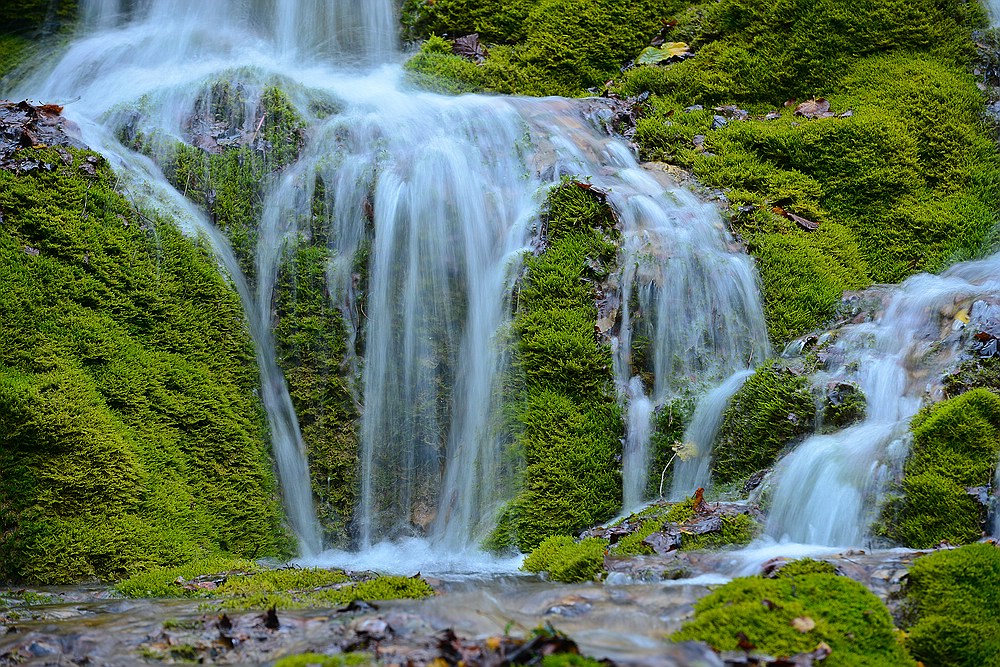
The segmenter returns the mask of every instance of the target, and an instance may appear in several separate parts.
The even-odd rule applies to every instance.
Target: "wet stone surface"
[[[19,171],[32,171],[38,169],[53,170],[56,166],[35,160],[18,158],[17,152],[24,148],[59,147],[85,148],[80,139],[79,129],[76,125],[61,115],[63,108],[55,105],[34,105],[26,101],[14,102],[0,100],[0,168]],[[71,165],[72,159],[67,152],[61,161]]]

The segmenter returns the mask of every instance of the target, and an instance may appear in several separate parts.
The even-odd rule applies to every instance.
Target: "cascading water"
[[[939,332],[954,321],[941,315],[960,302],[985,298],[995,301],[1000,295],[1000,254],[985,259],[956,265],[939,276],[924,274],[910,278],[892,296],[883,316],[877,321],[846,327],[831,351],[841,359],[838,374],[855,379],[867,397],[867,413],[864,422],[831,435],[816,435],[806,440],[780,463],[766,533],[775,539],[829,546],[860,546],[877,509],[878,493],[890,473],[897,472],[907,452],[907,428],[927,389],[926,377],[941,373],[945,368],[933,367],[931,351],[941,356]],[[972,325],[988,307],[972,308]],[[959,347],[958,339],[950,344]]]
[[[752,262],[734,246],[715,210],[681,188],[667,188],[642,169],[624,144],[604,136],[583,119],[578,106],[561,100],[513,100],[472,96],[451,98],[406,90],[399,67],[371,65],[391,59],[394,30],[393,3],[305,0],[299,2],[159,0],[91,0],[83,3],[83,32],[49,72],[23,84],[20,94],[66,104],[65,114],[80,124],[86,142],[109,157],[144,203],[164,208],[194,232],[207,235],[241,295],[255,340],[266,407],[289,519],[307,555],[321,549],[302,439],[287,387],[276,361],[271,306],[285,246],[298,238],[322,182],[331,260],[327,270],[329,296],[343,313],[351,337],[364,336],[361,391],[360,496],[356,527],[362,546],[409,535],[426,535],[453,552],[478,544],[511,492],[508,466],[496,428],[498,381],[507,363],[500,340],[510,314],[509,293],[546,187],[565,174],[591,178],[620,216],[624,234],[621,312],[624,323],[643,321],[653,342],[656,386],[646,390],[629,376],[633,326],[623,325],[616,363],[621,390],[632,384],[630,440],[625,453],[626,504],[640,501],[648,472],[650,409],[694,377],[719,380],[767,355],[767,344]],[[238,81],[252,110],[266,85],[280,85],[307,123],[307,142],[299,158],[266,186],[252,275],[248,280],[224,236],[163,179],[150,160],[127,149],[113,137],[128,123],[146,136],[182,141],[200,95],[218,81]],[[364,243],[371,242],[366,307],[358,307],[353,263]],[[255,114],[247,113],[241,133],[254,135]]]

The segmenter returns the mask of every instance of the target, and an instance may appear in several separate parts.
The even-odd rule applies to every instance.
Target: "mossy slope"
[[[1000,605],[1000,550],[993,544],[974,544],[950,551],[941,551],[917,559],[909,571],[904,591],[908,608],[906,645],[915,658],[924,664],[942,667],[995,667],[1000,665],[1000,622],[995,612]]]
[[[144,219],[113,188],[114,178],[108,166],[90,152],[46,149],[17,154],[52,166],[23,173],[0,171],[0,286],[0,310],[5,328],[0,344],[0,518],[0,578],[59,583],[89,578],[115,578],[155,565],[177,563],[224,550],[248,556],[284,554],[289,546],[279,526],[280,511],[266,444],[264,419],[254,391],[257,381],[252,348],[237,298],[220,276],[211,257],[166,222]]]

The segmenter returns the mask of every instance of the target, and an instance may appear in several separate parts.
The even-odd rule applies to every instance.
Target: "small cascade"
[[[675,464],[671,493],[671,499],[682,500],[700,487],[709,487],[711,479],[711,460],[712,448],[722,425],[723,415],[731,400],[753,372],[750,368],[736,372],[716,387],[705,394],[699,399],[690,423],[684,432],[684,442],[693,446],[693,456],[685,460],[679,458]]]
[[[621,395],[656,407],[686,391],[710,386],[738,374],[742,379],[732,388],[733,379],[723,383],[724,392],[715,391],[698,407],[704,428],[690,434],[706,456],[701,459],[707,472],[708,454],[723,411],[746,375],[745,371],[769,356],[769,345],[752,259],[735,246],[716,210],[707,204],[695,202],[693,196],[671,192],[672,204],[666,204],[650,193],[625,199],[610,197],[623,222],[624,238],[621,254],[621,328],[616,344],[615,372]],[[631,456],[625,459],[626,497],[640,502],[649,476],[649,445],[651,409],[628,408]],[[644,387],[636,372],[633,355],[643,346],[654,377],[652,386]],[[674,494],[689,494],[705,481],[691,473],[675,479]],[[633,416],[647,420],[647,425],[634,422]],[[643,183],[636,173],[634,184]]]
[[[908,450],[908,426],[928,388],[928,378],[937,378],[951,361],[947,348],[961,346],[956,338],[942,346],[940,332],[953,324],[953,320],[944,316],[958,302],[986,297],[1000,298],[1000,254],[985,259],[956,265],[939,276],[926,274],[911,277],[892,294],[883,315],[877,321],[844,327],[829,353],[840,360],[832,374],[858,383],[867,398],[867,415],[861,423],[833,434],[811,436],[780,462],[775,478],[772,507],[766,530],[767,535],[780,540],[828,546],[861,546],[878,506],[878,496],[888,478],[898,474]]]

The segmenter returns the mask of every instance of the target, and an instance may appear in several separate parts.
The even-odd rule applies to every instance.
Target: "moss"
[[[373,657],[363,653],[348,653],[329,655],[310,653],[306,653],[283,658],[277,661],[273,667],[350,667],[377,664]]]
[[[882,520],[883,532],[892,539],[912,548],[929,548],[943,542],[957,545],[977,541],[982,535],[982,525],[985,519],[985,509],[966,493],[966,487],[988,486],[992,483],[1000,454],[1000,397],[985,389],[976,389],[921,411],[912,421],[913,442],[910,456],[905,465],[901,488],[902,496],[887,504]]]
[[[279,555],[289,546],[279,526],[280,509],[266,444],[264,414],[253,393],[258,381],[252,348],[237,297],[218,273],[213,259],[167,222],[144,217],[113,189],[112,171],[99,157],[84,151],[24,150],[17,156],[50,166],[20,173],[0,171],[0,211],[5,219],[0,234],[0,305],[5,331],[0,344],[0,466],[5,472],[0,491],[0,577],[62,584],[89,578],[118,578],[153,566],[175,564],[221,552],[247,556]],[[96,160],[96,174],[90,177],[82,167],[86,160]]]
[[[642,542],[655,532],[661,530],[664,524],[664,519],[659,519],[650,519],[643,522],[638,530],[623,537],[613,546],[611,553],[616,556],[626,556],[649,555],[654,553],[653,549]]]
[[[773,464],[779,454],[790,442],[812,432],[816,409],[807,379],[773,364],[766,364],[757,370],[734,396],[725,412],[712,463],[713,478],[722,483],[730,483],[746,477]]]
[[[809,573],[772,579],[757,577],[739,578],[719,588],[695,604],[695,618],[670,638],[675,641],[696,640],[705,641],[718,651],[738,650],[741,635],[759,652],[780,657],[812,652],[823,641],[833,650],[823,663],[832,666],[891,666],[916,665],[896,639],[890,614],[882,602],[862,585],[847,578],[828,574]],[[805,631],[793,626],[795,620],[804,618],[812,620],[815,626]]]
[[[1000,607],[1000,551],[994,544],[976,544],[949,551],[941,551],[918,558],[909,570],[903,593],[907,604],[906,645],[915,658],[925,664],[945,667],[1000,666],[1000,622],[992,611]]]
[[[837,568],[833,564],[808,558],[790,561],[780,568],[777,573],[777,577],[793,577],[814,574],[821,574],[832,575],[837,574]]]
[[[996,356],[988,358],[974,358],[963,361],[956,369],[945,377],[943,382],[947,396],[952,398],[976,388],[986,388],[1000,394],[1000,357]]]
[[[129,597],[197,598],[217,601],[226,609],[258,609],[274,607],[284,609],[322,608],[342,605],[357,600],[380,600],[428,597],[435,592],[421,577],[380,576],[356,581],[342,571],[310,568],[268,569],[249,561],[226,559],[213,559],[190,563],[182,567],[161,568],[134,576],[118,584],[115,590]]]
[[[700,535],[684,534],[682,526],[682,536],[681,549],[691,550],[702,549],[710,549],[731,546],[741,546],[750,543],[757,535],[759,531],[759,526],[749,514],[738,514],[721,516],[721,531],[706,533]]]
[[[502,543],[501,537],[511,536],[522,551],[530,551],[550,535],[567,535],[611,517],[621,503],[620,452],[623,424],[613,388],[610,346],[598,342],[593,332],[597,316],[595,283],[612,272],[617,251],[613,242],[615,220],[609,208],[590,190],[569,181],[550,192],[545,220],[547,250],[525,260],[526,277],[519,289],[513,329],[515,342],[512,377],[508,380],[507,412],[514,425],[515,448],[525,459],[521,491],[505,511],[501,535],[496,531],[489,542],[493,547]]]
[[[833,431],[840,430],[863,420],[867,410],[867,399],[859,387],[852,384],[841,384],[826,392],[823,403],[822,418],[822,426],[824,431]]]
[[[658,497],[661,491],[667,492],[671,487],[673,468],[677,463],[675,447],[683,443],[686,430],[696,408],[696,401],[689,396],[681,396],[666,402],[655,410],[653,421],[653,428],[650,438],[651,459],[648,484],[646,492],[646,497]]]
[[[78,0],[6,0],[0,8],[0,30],[7,32],[22,32],[27,33],[38,32],[51,33],[70,26],[76,19],[78,10]]]
[[[587,581],[594,579],[603,569],[604,555],[608,545],[607,539],[588,538],[578,542],[569,537],[556,535],[547,538],[525,559],[522,569],[536,573],[546,573],[551,580],[567,583]]]

